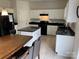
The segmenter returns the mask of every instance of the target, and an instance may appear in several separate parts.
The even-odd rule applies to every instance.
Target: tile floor
[[[55,36],[43,36],[41,37],[41,41],[40,54],[40,59],[72,59],[70,58],[69,58],[61,56],[56,55],[55,51],[54,53],[55,49],[55,40],[56,42]],[[36,59],[37,59],[37,58],[36,57]]]

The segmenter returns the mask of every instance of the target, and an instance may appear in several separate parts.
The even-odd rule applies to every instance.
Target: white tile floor
[[[55,39],[56,41],[55,36],[43,36],[41,37],[41,41],[40,54],[40,59],[71,59],[66,57],[56,55],[55,51],[54,53],[55,48],[54,50],[55,46]]]

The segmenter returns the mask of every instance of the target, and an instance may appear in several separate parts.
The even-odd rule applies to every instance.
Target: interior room
[[[79,27],[79,0],[0,0],[0,59],[79,59]]]

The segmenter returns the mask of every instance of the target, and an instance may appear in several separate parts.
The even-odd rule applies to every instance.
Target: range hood
[[[48,21],[49,19],[49,18],[48,14],[40,14],[39,19],[40,17],[40,21]]]

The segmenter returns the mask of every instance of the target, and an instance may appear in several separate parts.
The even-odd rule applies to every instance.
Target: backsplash
[[[31,10],[30,14],[30,18],[39,18],[39,15],[42,14],[48,14],[50,19],[64,19],[64,9],[48,9],[46,10]]]

